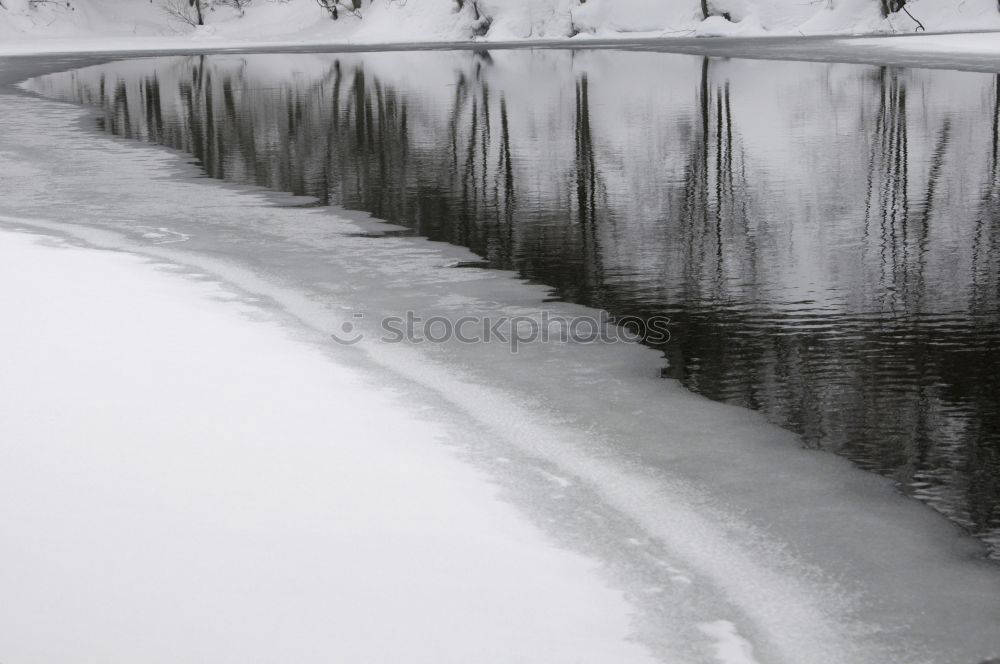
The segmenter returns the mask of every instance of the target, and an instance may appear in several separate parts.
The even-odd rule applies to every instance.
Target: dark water
[[[113,134],[163,144],[192,154],[210,176],[316,197],[317,203],[364,210],[428,237],[470,247],[489,263],[551,286],[555,296],[625,315],[669,315],[672,338],[661,347],[670,365],[664,372],[707,397],[763,411],[774,422],[801,433],[807,445],[834,450],[864,468],[881,473],[987,541],[1000,546],[1000,90],[997,75],[825,63],[759,62],[644,52],[450,52],[173,57],[117,63],[39,79],[35,87],[47,95],[99,107],[98,126]]]

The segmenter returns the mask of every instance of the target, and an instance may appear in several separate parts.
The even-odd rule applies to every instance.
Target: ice
[[[141,233],[141,237],[148,239],[157,244],[167,244],[186,241],[191,238],[189,235],[177,232],[165,227],[159,227],[157,228],[149,228],[144,232]],[[141,225],[136,225],[135,229],[142,232],[143,228]]]
[[[858,39],[858,46],[885,47],[901,53],[935,53],[947,55],[982,57],[985,62],[996,62],[997,55],[1000,54],[1000,34],[987,32],[982,34],[950,35],[921,35],[898,40]]]

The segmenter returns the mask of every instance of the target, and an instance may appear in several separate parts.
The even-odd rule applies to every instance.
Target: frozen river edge
[[[295,337],[257,305],[203,275],[177,274],[179,266],[74,246],[55,237],[0,232],[0,296],[10,317],[0,334],[4,355],[0,392],[9,416],[3,418],[0,520],[4,526],[0,652],[8,662],[347,661],[384,662],[508,661],[649,662],[653,659],[629,639],[629,610],[621,594],[606,587],[594,562],[555,547],[495,495],[497,489],[448,449],[455,432],[415,411],[386,386],[376,385]]]
[[[34,37],[0,43],[0,59],[52,55],[82,55],[120,57],[141,57],[167,54],[356,52],[398,50],[424,50],[587,49],[605,48],[658,51],[699,55],[756,59],[797,60],[953,69],[986,72],[1000,72],[1000,31],[968,31],[885,35],[881,34],[729,37],[662,37],[624,33],[614,36],[508,41],[430,41],[374,43],[323,39],[303,40],[265,40],[182,37],[122,37],[118,36],[61,38]]]
[[[678,484],[664,484],[615,462],[575,453],[587,445],[588,432],[556,425],[558,412],[549,423],[532,411],[531,426],[496,420],[498,411],[511,412],[511,403],[496,389],[463,382],[452,368],[435,368],[412,354],[394,353],[374,358],[383,369],[444,394],[446,400],[482,424],[532,456],[545,458],[571,482],[583,483],[633,521],[646,539],[632,538],[650,548],[673,550],[676,562],[663,575],[692,579],[711,590],[691,606],[734,603],[744,615],[730,616],[743,623],[769,661],[870,661],[877,661],[881,645],[919,657],[926,647],[926,661],[968,661],[969,654],[953,651],[954,659],[943,660],[935,650],[968,631],[963,640],[982,654],[990,654],[990,635],[971,622],[922,645],[897,633],[858,635],[850,622],[874,607],[869,596],[860,602],[829,592],[838,585],[822,570],[795,563],[802,556],[782,551],[783,546],[804,546],[781,532],[748,534],[748,519],[737,510],[723,509],[698,491],[677,494]],[[7,204],[11,224],[26,226],[32,223],[18,216],[59,220],[56,224],[37,223],[33,226],[72,232],[65,222],[124,227],[155,198],[151,216],[172,226],[194,209],[202,216],[225,200],[246,215],[251,207],[263,219],[305,214],[264,207],[262,199],[249,203],[246,198],[260,195],[211,184],[159,179],[178,162],[168,154],[143,146],[132,146],[74,132],[73,117],[81,112],[61,105],[20,98],[5,100],[5,123],[34,129],[30,139],[5,129],[5,169],[18,184]],[[934,595],[942,603],[934,611],[988,616],[996,601],[994,574],[971,560],[972,552],[953,552],[945,529],[884,490],[884,486],[845,467],[833,482],[790,468],[790,502],[797,495],[823,495],[831,512],[858,510],[861,506],[847,499],[859,489],[866,508],[913,514],[902,522],[917,525],[918,532],[883,532],[873,545],[892,553],[901,570],[856,569],[861,580],[889,571],[897,582],[913,584],[912,609],[930,581],[940,580],[948,590]],[[153,241],[75,230],[98,244],[176,258],[225,275],[289,311],[316,334],[330,329],[330,318],[316,315],[300,294],[275,288],[253,270],[234,271],[231,265],[179,250],[152,247]],[[787,446],[790,436],[698,399],[677,393],[673,404],[696,422],[715,422],[720,431],[703,431],[706,439],[743,439],[754,449],[764,437]],[[125,182],[127,193],[115,199],[115,210],[100,210],[101,179],[105,196]],[[843,542],[842,549],[822,548],[814,563],[870,544]],[[759,496],[735,492],[745,511],[754,512]],[[840,650],[853,635],[867,641],[861,650]],[[154,178],[164,189],[154,194],[136,188]],[[898,609],[901,598],[889,595],[878,599]],[[834,465],[832,460],[800,463],[805,468]],[[725,430],[727,421],[742,420],[744,429]],[[862,552],[851,560],[868,560],[872,557]],[[70,153],[58,151],[68,143],[74,147]],[[159,206],[175,199],[173,210]],[[97,175],[98,166],[115,170]],[[923,548],[928,540],[936,541],[935,548]],[[655,594],[664,588],[649,583]],[[890,613],[895,620],[911,617]],[[879,525],[876,513],[869,527]],[[839,574],[834,564],[826,571]],[[118,164],[108,164],[109,153]],[[694,448],[681,446],[682,454]]]

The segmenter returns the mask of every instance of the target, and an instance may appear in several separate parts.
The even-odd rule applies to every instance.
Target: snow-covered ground
[[[0,4],[0,54],[130,50],[201,49],[274,45],[375,45],[393,43],[550,40],[647,39],[674,37],[762,36],[875,33],[888,34],[914,33],[920,23],[927,31],[1000,30],[1000,13],[994,0],[909,0],[904,11],[881,17],[877,0],[822,0],[814,3],[791,0],[714,0],[709,4],[714,15],[704,20],[700,0],[588,0],[468,0],[460,4],[457,0],[363,0],[357,14],[343,11],[336,22],[312,0],[256,0],[242,12],[210,1],[204,25],[197,28],[164,13],[163,6],[179,0],[73,0],[37,3],[33,0],[3,0]],[[994,36],[978,43],[992,52],[1000,51],[1000,37]],[[930,36],[924,38],[933,49],[944,43]]]
[[[8,232],[0,232],[0,297],[6,316],[0,331],[0,531],[0,659],[9,664],[113,662],[356,662],[375,663],[542,662],[643,663],[655,661],[643,647],[629,640],[631,607],[602,579],[599,563],[557,547],[497,495],[498,490],[452,450],[458,432],[335,359],[276,321],[270,313],[218,282],[170,264],[73,246],[56,238]],[[727,622],[704,628],[721,652],[734,637]]]

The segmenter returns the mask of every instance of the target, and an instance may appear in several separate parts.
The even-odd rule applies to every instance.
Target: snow
[[[592,0],[578,6],[574,11],[573,18],[579,30],[604,36],[620,33],[646,33],[654,35],[665,32],[688,30],[701,19],[700,6],[697,2],[660,2],[656,0]]]
[[[823,0],[819,2],[801,2],[797,0],[715,0],[710,4],[715,15],[703,20],[700,0],[588,0],[468,0],[460,9],[457,0],[365,0],[358,16],[344,11],[336,22],[312,0],[256,0],[242,15],[229,7],[210,5],[205,26],[195,28],[165,14],[158,2],[122,0],[76,0],[32,6],[28,0],[4,0],[0,13],[0,54],[126,50],[158,50],[352,44],[365,46],[406,43],[588,39],[844,34],[861,33],[914,33],[918,28],[915,16],[928,31],[1000,30],[1000,16],[994,0],[910,0],[905,10],[882,18],[876,0]]]
[[[760,35],[766,32],[755,15],[750,16],[735,22],[727,20],[720,16],[713,16],[706,19],[698,25],[695,31],[696,36],[705,37],[748,36]]]
[[[456,457],[451,430],[288,330],[258,304],[217,281],[164,262],[76,247],[60,239],[0,231],[0,297],[7,315],[0,331],[0,398],[7,414],[0,421],[0,526],[5,534],[0,567],[0,654],[5,662],[369,662],[652,662],[645,649],[629,641],[631,608],[601,577],[599,563],[558,548],[498,497],[496,488]]]

